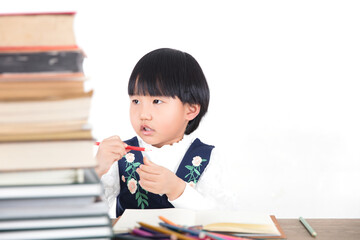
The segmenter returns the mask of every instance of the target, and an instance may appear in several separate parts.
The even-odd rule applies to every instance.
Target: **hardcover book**
[[[66,12],[60,13],[52,13],[6,14],[0,14],[0,50],[13,49],[25,49],[30,46],[34,47],[39,46],[76,46],[75,34],[73,30],[74,12]]]
[[[65,51],[48,51],[26,52],[0,52],[0,74],[9,73],[30,73],[53,72],[81,72],[83,71],[82,67],[84,56],[83,52],[80,50],[71,50]]]

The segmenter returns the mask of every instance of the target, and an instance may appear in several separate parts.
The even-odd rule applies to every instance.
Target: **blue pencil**
[[[175,230],[175,231],[188,233],[194,236],[201,238],[205,238],[205,233],[202,231],[189,229],[184,227],[177,226],[165,223],[160,222],[159,225],[169,229],[171,230]]]

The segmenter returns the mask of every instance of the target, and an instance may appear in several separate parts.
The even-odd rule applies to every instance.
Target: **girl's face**
[[[176,96],[176,98],[160,96],[150,96],[134,95],[130,97],[130,118],[132,126],[138,135],[147,143],[157,147],[162,147],[163,145],[172,144],[181,140],[183,137],[188,122],[194,118],[194,106],[190,106],[189,104],[183,104]],[[195,116],[196,118],[197,112]]]

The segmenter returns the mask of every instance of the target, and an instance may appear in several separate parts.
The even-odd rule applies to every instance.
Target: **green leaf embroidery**
[[[131,165],[127,167],[125,171],[126,172],[128,172],[132,167],[132,165]]]
[[[137,187],[135,197],[134,195],[136,202],[137,200],[137,206],[142,209],[143,209],[147,206],[149,206],[149,202],[148,201],[149,197],[147,196],[148,192],[148,191],[142,188],[138,182],[138,177],[135,171],[141,164],[140,162],[127,162],[126,160],[126,156],[123,157],[123,158],[126,162],[125,166],[125,170],[126,174],[124,174],[124,176],[127,180],[127,184],[132,178],[137,182]],[[141,192],[143,191],[144,193]]]
[[[185,168],[189,170],[189,173],[185,175],[184,179],[185,178],[189,178],[187,180],[187,182],[192,182],[196,184],[201,174],[200,172],[201,170],[201,163],[197,166],[191,165],[186,165]],[[208,160],[203,158],[202,157],[201,162],[206,162]],[[195,156],[198,157],[200,156]]]
[[[194,167],[189,165],[184,166],[189,170],[192,171]]]

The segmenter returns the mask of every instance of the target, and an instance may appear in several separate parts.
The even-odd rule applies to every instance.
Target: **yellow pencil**
[[[189,240],[193,240],[195,239],[187,236],[174,231],[169,230],[164,228],[151,225],[146,223],[140,222],[138,222],[139,225],[146,228],[153,230],[160,233],[164,233],[164,234],[176,236],[177,239]]]

